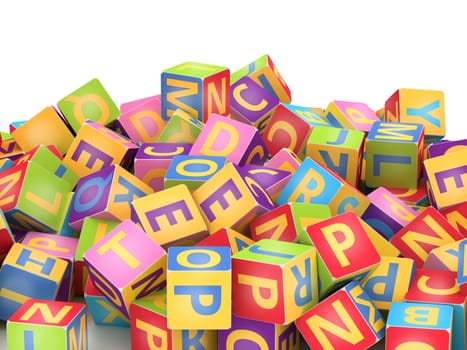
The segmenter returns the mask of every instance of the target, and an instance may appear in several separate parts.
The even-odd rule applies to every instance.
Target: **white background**
[[[270,55],[292,91],[292,103],[306,106],[325,107],[333,99],[362,102],[377,110],[395,90],[401,87],[442,90],[445,95],[448,140],[466,138],[464,129],[467,73],[466,35],[467,27],[463,1],[257,1],[156,1],[49,1],[0,1],[0,130],[7,131],[9,122],[29,119],[46,106],[53,104],[92,78],[98,78],[117,104],[160,93],[160,73],[164,69],[185,61],[193,61],[228,66],[233,72],[266,53]],[[97,349],[99,344],[114,341],[113,346],[100,345],[100,349],[128,349],[128,332],[93,330],[89,350]],[[0,331],[0,349],[5,348],[4,333]]]

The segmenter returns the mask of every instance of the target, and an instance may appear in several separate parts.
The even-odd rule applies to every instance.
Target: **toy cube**
[[[244,76],[248,76],[264,88],[282,102],[287,103],[291,103],[291,94],[288,86],[280,74],[277,68],[270,57],[267,54],[260,57],[246,66],[231,74],[230,79],[232,85]]]
[[[238,169],[240,173],[243,177],[249,176],[258,183],[268,194],[272,200],[275,200],[292,176],[291,172],[278,169],[273,169],[258,165],[252,164],[248,164],[243,166]]]
[[[119,165],[114,165],[106,167],[101,170],[83,177],[79,181],[76,187],[72,208],[69,220],[70,226],[76,230],[80,231],[85,217],[94,217],[109,220],[122,221],[131,217],[131,204],[134,199],[144,197],[154,191],[150,187],[131,173]]]
[[[157,140],[158,143],[186,143],[193,144],[196,140],[205,124],[197,119],[192,117],[190,114],[181,109],[177,109],[172,115],[161,132]]]
[[[128,327],[130,326],[130,321],[127,316],[123,315],[123,313],[117,309],[103,293],[95,287],[90,277],[86,282],[86,286],[84,290],[84,299],[95,324],[105,326]]]
[[[288,148],[298,156],[303,157],[308,137],[313,127],[319,125],[328,125],[327,121],[322,118],[317,112],[310,108],[281,103],[277,106],[266,127],[262,136],[265,143],[270,154],[273,155],[283,148]]]
[[[254,320],[285,325],[294,321],[310,308],[318,303],[318,279],[316,266],[316,249],[310,246],[295,243],[264,239],[238,252],[232,256],[232,312],[237,316]]]
[[[291,172],[293,174],[298,168],[302,162],[295,153],[287,148],[282,148],[267,161],[263,165],[268,168],[280,170],[287,171]]]
[[[230,249],[226,247],[209,247],[169,247],[168,252],[167,275],[167,324],[170,329],[226,329],[231,327],[231,315],[232,273]]]
[[[42,166],[51,172],[56,176],[69,182],[71,189],[75,187],[79,179],[78,175],[63,162],[63,158],[60,154],[55,146],[51,145],[48,146],[40,145],[27,152],[19,158],[15,159],[14,164],[18,165],[22,163],[31,162],[33,161]]]
[[[181,184],[134,200],[132,204],[133,215],[134,221],[140,223],[142,227],[150,238],[166,249],[172,245],[192,245],[208,235],[207,226],[200,211],[197,206],[194,199],[186,185]]]
[[[272,200],[265,190],[250,177],[242,177],[239,172],[237,167],[230,163],[228,163],[208,180],[192,193],[195,201],[200,209],[203,218],[206,223],[209,232],[212,233],[223,227],[230,227],[242,233],[247,234],[247,229],[250,222],[257,216],[274,208],[275,206]]]
[[[55,300],[60,301],[71,301],[73,295],[72,291],[73,279],[73,273],[74,259],[76,252],[78,242],[78,238],[68,237],[45,233],[29,231],[25,236],[21,243],[66,261],[67,265],[60,287]]]
[[[335,100],[330,102],[325,111],[325,117],[329,122],[334,127],[352,130],[357,130],[368,133],[375,122],[381,120],[377,115],[367,104],[359,102],[352,102]]]
[[[24,153],[19,146],[14,138],[9,134],[4,133],[1,140],[0,145],[0,159],[8,159],[13,160],[24,154]]]
[[[217,349],[217,330],[193,329],[195,330],[179,330],[167,328],[167,297],[165,289],[151,295],[135,300],[130,307],[131,321],[131,350],[142,350],[165,349],[169,350],[186,349]]]
[[[426,159],[424,163],[425,178],[427,182],[427,188],[430,195],[430,204],[440,210],[444,210],[450,207],[466,202],[467,194],[467,184],[464,178],[467,173],[467,149],[446,154],[442,156]]]
[[[418,269],[415,273],[412,282],[404,299],[409,302],[420,302],[442,304],[451,306],[453,311],[453,316],[451,333],[452,337],[451,349],[465,349],[466,345],[465,329],[466,325],[465,317],[467,301],[466,297],[461,293],[456,280],[457,276],[456,272],[435,270]]]
[[[156,142],[159,136],[166,124],[166,122],[161,115],[161,100],[160,95],[157,95],[125,103],[120,106],[120,115],[115,123],[117,128],[121,130],[123,134],[136,143],[147,143]]]
[[[241,349],[273,349],[296,350],[300,350],[300,335],[294,323],[286,325],[282,325],[270,323],[239,317],[232,315],[232,328],[225,330],[219,330],[218,334],[219,340],[218,350]]]
[[[426,147],[427,158],[432,158],[450,153],[455,152],[462,150],[467,149],[467,139],[463,139],[459,140],[451,141],[447,140],[443,140],[436,142],[432,143]]]
[[[429,201],[426,189],[426,187],[423,183],[418,185],[416,189],[406,188],[386,188],[387,190],[410,206],[429,206]]]
[[[423,143],[424,129],[422,124],[414,124],[394,122],[378,122],[374,122],[366,139],[366,164],[365,181],[367,186],[374,188],[382,186],[396,188],[416,188],[419,182],[423,158]]]
[[[363,220],[387,239],[389,239],[401,229],[413,220],[414,220],[418,213],[408,205],[385,188],[383,187],[379,187],[366,196],[371,202],[362,215]]]
[[[67,122],[76,134],[79,130],[86,121],[90,120],[102,125],[109,125],[118,117],[120,113],[119,109],[101,83],[98,79],[93,79],[88,82],[64,98],[57,102],[57,106]]]
[[[181,155],[175,155],[172,159],[167,170],[164,180],[164,188],[168,188],[180,184],[185,184],[191,192],[196,189],[210,178],[224,166],[227,161],[226,157],[219,156]]]
[[[460,252],[460,247],[467,239],[462,239],[454,242],[448,243],[436,248],[432,249],[428,254],[428,256],[423,265],[423,269],[440,270],[452,271],[458,273],[460,261],[459,257],[461,257]],[[458,280],[459,285],[461,280]]]
[[[429,207],[420,214],[391,238],[391,243],[399,249],[402,255],[414,259],[416,267],[421,267],[427,259],[429,252],[433,249],[464,238],[464,236],[457,232],[447,220],[433,207]]]
[[[161,143],[143,143],[136,154],[134,161],[134,175],[148,185],[155,191],[159,191],[164,189],[164,178],[172,158],[177,155],[189,154],[188,153],[192,145],[185,143],[181,144]]]
[[[252,239],[256,241],[263,239],[270,239],[293,242],[298,242],[310,245],[312,244],[305,232],[305,227],[320,220],[331,217],[331,212],[328,206],[319,204],[315,204],[295,202],[289,202],[259,216],[250,223],[250,230]]]
[[[86,304],[72,302],[48,301],[34,299],[29,299],[11,316],[6,325],[7,342],[8,349],[59,350],[66,349],[86,350],[88,348]]]
[[[52,145],[57,148],[60,154],[65,155],[73,140],[74,136],[72,132],[68,127],[62,118],[52,106],[48,106],[36,115],[17,128],[11,133],[17,143],[24,152],[27,152],[42,144],[43,145]]]
[[[61,259],[20,243],[14,243],[4,260],[0,272],[0,319],[6,320],[25,302],[29,299],[34,298],[46,300],[52,300],[56,298],[61,283],[65,275],[67,266],[67,262]]]
[[[363,148],[365,137],[365,133],[357,130],[349,130],[340,128],[324,126],[315,126],[312,130],[308,138],[306,146],[306,156],[310,157],[322,165],[332,170],[338,174],[353,186],[355,187],[359,184],[360,180],[361,167],[360,166],[363,153]]]
[[[405,296],[407,292],[415,270],[415,266],[413,260],[409,258],[382,256],[380,265],[363,279],[361,283],[363,288],[369,296],[375,305],[380,310],[389,310],[391,303],[396,301],[400,302],[404,301]]]
[[[103,293],[124,316],[129,317],[129,306],[134,299],[144,296],[165,287],[166,281],[166,266],[167,256],[166,251],[155,242],[131,220],[125,220],[86,251],[83,256],[89,275],[97,289]]]
[[[381,257],[366,232],[358,216],[352,212],[347,212],[310,225],[305,229],[318,254],[317,264],[320,290],[319,289],[320,298],[328,295],[352,279],[360,280],[376,268],[381,261]]]
[[[196,243],[196,246],[220,246],[229,247],[231,251],[231,255],[236,253],[254,243],[254,241],[248,237],[228,227],[224,227]]]
[[[230,95],[231,113],[233,118],[244,123],[249,124],[257,128],[260,134],[262,134],[276,108],[279,103],[279,100],[265,89],[248,76],[244,76],[230,86]]]
[[[281,205],[293,201],[308,203],[329,205],[333,215],[340,214],[349,211],[353,211],[359,215],[363,213],[370,204],[369,199],[359,191],[337,175],[310,158],[308,156],[298,168],[277,198],[277,204]]]
[[[64,163],[74,171],[81,177],[94,173],[110,165],[118,164],[123,167],[127,168],[131,165],[138,148],[137,145],[113,131],[95,122],[86,121],[81,127],[64,158]]]
[[[88,273],[86,269],[83,257],[85,251],[90,248],[102,238],[119,224],[119,222],[88,217],[84,219],[74,259],[74,291],[76,295],[83,295],[88,277]]]
[[[311,349],[320,349],[324,350],[331,349],[367,349],[378,342],[383,338],[386,324],[382,316],[368,295],[357,281],[353,281],[331,295],[312,308],[304,314],[295,322],[299,331]]]
[[[420,303],[400,302],[394,302],[390,308],[386,326],[386,336],[385,349],[392,350],[415,349],[425,349],[448,350],[453,349],[450,343],[454,340],[452,332],[452,324],[453,312],[452,307],[445,305]]]
[[[396,122],[417,123],[423,125],[425,130],[425,144],[427,145],[431,143],[442,139],[445,135],[445,119],[444,96],[443,91],[414,89],[404,89],[397,89],[386,101],[384,114],[385,121]]]
[[[206,123],[212,113],[228,116],[230,112],[230,95],[229,91],[230,81],[230,72],[227,67],[217,66],[208,64],[192,62],[185,62],[163,71],[161,75],[161,105],[162,115],[164,119],[169,119],[177,108],[179,108],[190,114],[194,118]]]
[[[447,219],[454,228],[465,237],[467,237],[467,202],[463,202],[463,203],[446,208],[448,209],[441,210],[441,212]]]
[[[10,227],[2,210],[0,208],[0,266],[12,245],[15,243],[15,239]]]
[[[62,219],[68,209],[70,202],[70,195],[72,188],[69,182],[60,178],[36,162],[24,162],[0,172],[0,186],[4,188],[0,193],[0,207],[3,211],[12,230],[28,231],[55,232],[60,228]]]
[[[263,164],[269,154],[259,132],[255,127],[216,114],[212,114],[206,123],[190,151],[190,155],[204,155],[221,156],[226,157],[228,161],[239,165],[250,164]]]

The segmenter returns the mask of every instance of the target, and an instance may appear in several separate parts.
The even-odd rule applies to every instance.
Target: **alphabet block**
[[[196,349],[217,349],[217,330],[207,330],[203,329],[185,330],[170,329],[167,325],[167,298],[165,289],[134,301],[130,307],[131,321],[131,350],[151,350],[157,348],[170,350],[195,348]]]
[[[134,200],[132,206],[134,221],[140,223],[142,227],[150,238],[166,249],[172,245],[192,245],[208,235],[207,226],[200,211],[197,206],[193,197],[186,185],[181,184]]]
[[[413,260],[408,258],[382,256],[380,265],[363,279],[361,283],[363,288],[369,296],[375,305],[380,310],[389,310],[391,303],[396,301],[400,302],[404,301],[405,296],[407,292],[415,270],[415,266]]]
[[[80,231],[85,217],[94,217],[109,220],[122,221],[131,217],[131,204],[134,199],[144,197],[154,191],[150,187],[131,173],[119,165],[114,165],[106,167],[101,170],[83,177],[79,181],[76,188],[69,221],[72,228]]]
[[[248,235],[247,232],[249,223],[257,216],[274,208],[275,205],[270,197],[262,187],[254,180],[248,176],[242,177],[237,168],[232,163],[228,163],[208,180],[192,193],[193,197],[200,209],[203,218],[206,223],[209,232],[212,233],[223,227],[230,227],[240,232]]]
[[[326,118],[332,126],[345,129],[354,130],[358,130],[367,133],[369,132],[374,122],[381,120],[372,109],[367,104],[359,102],[352,102],[335,100],[329,103],[324,113]]]
[[[447,208],[448,209],[441,210],[442,215],[446,217],[450,224],[460,233],[465,237],[467,237],[467,202],[463,202],[463,203],[452,206]]]
[[[19,146],[16,141],[10,134],[4,133],[1,140],[0,145],[0,159],[8,159],[13,160],[24,154],[24,153]]]
[[[362,215],[363,220],[388,240],[414,219],[418,214],[415,210],[401,200],[384,187],[379,187],[366,196],[371,202]]]
[[[310,157],[322,165],[332,170],[348,182],[355,187],[359,184],[360,180],[361,167],[360,166],[363,153],[363,147],[365,138],[365,134],[363,131],[338,128],[318,125],[313,128],[308,138],[306,146],[306,156]]]
[[[262,136],[265,143],[270,154],[273,155],[283,148],[288,148],[302,159],[303,157],[308,137],[313,127],[319,125],[328,125],[328,122],[322,118],[319,114],[311,108],[288,104],[280,103],[276,108],[267,125]]]
[[[320,298],[328,295],[352,279],[360,280],[376,268],[381,261],[381,257],[366,232],[358,216],[352,212],[346,212],[307,226],[306,231],[313,245],[316,249],[318,254],[318,271],[320,290],[319,289]]]
[[[67,153],[64,158],[64,163],[74,171],[81,177],[94,173],[108,166],[117,164],[127,168],[131,165],[138,148],[138,146],[126,138],[109,129],[95,122],[87,121],[80,128]]]
[[[291,94],[288,86],[270,57],[266,54],[240,69],[231,74],[230,80],[232,85],[244,76],[248,76],[254,80],[255,82],[259,84],[283,103],[291,103]]]
[[[83,256],[89,275],[97,289],[105,295],[124,316],[129,317],[129,306],[134,299],[144,296],[165,287],[166,281],[166,269],[167,253],[131,220],[125,220],[86,251]]]
[[[230,329],[224,330],[219,330],[219,344],[217,349],[224,350],[239,348],[248,349],[269,349],[296,350],[300,350],[300,335],[294,323],[283,325],[276,324],[238,317],[232,314],[232,325]]]
[[[254,241],[248,237],[228,227],[224,227],[196,243],[196,246],[220,246],[229,247],[231,251],[231,255],[236,253],[254,243]]]
[[[231,312],[232,278],[230,249],[226,247],[170,247],[168,251],[167,278],[167,324],[170,329],[225,329],[231,327]],[[204,302],[209,299],[209,303]]]
[[[230,70],[226,67],[194,62],[185,62],[163,71],[161,75],[161,101],[162,115],[164,119],[169,119],[177,108],[179,108],[190,114],[194,118],[206,123],[212,113],[228,116],[230,112],[230,95],[229,91],[230,81]]]
[[[295,172],[278,197],[276,202],[280,205],[294,201],[308,203],[329,205],[333,214],[340,214],[346,211],[353,211],[359,215],[363,213],[370,204],[369,199],[359,191],[329,170],[307,156]]]
[[[13,234],[2,210],[0,208],[0,266],[8,252],[11,247],[15,242],[15,239]]]
[[[172,159],[175,155],[189,154],[188,153],[192,145],[188,143],[143,143],[136,154],[134,161],[134,175],[148,185],[155,191],[159,191],[164,189],[164,178],[167,170]]]
[[[204,123],[197,119],[191,116],[190,114],[179,108],[180,109],[176,109],[162,130],[157,140],[158,143],[186,143],[193,144],[197,138],[201,131],[204,126]]]
[[[190,151],[190,155],[204,155],[221,156],[226,157],[228,161],[238,165],[251,164],[263,164],[268,155],[268,151],[257,129],[250,125],[215,114],[212,114],[194,143]]]
[[[88,347],[86,305],[74,302],[47,301],[31,299],[23,304],[12,316],[8,321],[6,329],[7,337],[7,347],[10,349],[22,349],[53,350],[67,349],[86,350]]]
[[[230,92],[231,113],[233,118],[244,123],[249,124],[257,128],[261,135],[280,101],[265,89],[248,76],[244,76],[230,86]]]
[[[191,192],[196,189],[210,178],[224,166],[227,161],[226,157],[218,156],[175,155],[172,159],[167,170],[164,180],[164,188],[168,188],[180,184],[185,184]]]
[[[311,349],[367,349],[381,340],[384,336],[386,322],[368,295],[357,281],[352,281],[322,301],[300,317],[295,323],[298,329]]]
[[[98,79],[93,79],[88,82],[57,102],[57,106],[67,122],[76,134],[82,126],[88,119],[102,125],[109,126],[118,117],[120,113],[119,109],[101,83]]]
[[[285,325],[294,321],[310,308],[318,303],[318,279],[316,266],[316,249],[307,245],[268,239],[263,239],[236,253],[232,257],[232,311],[236,316],[259,321]]]
[[[422,183],[415,188],[386,188],[387,190],[410,206],[429,206],[429,201],[425,185]]]
[[[74,259],[76,252],[78,242],[78,238],[69,237],[52,234],[31,231],[27,233],[22,241],[23,244],[61,259],[65,261],[67,265],[60,287],[54,300],[61,301],[71,301],[73,295],[73,291],[72,287],[73,283],[73,273]]]
[[[463,239],[454,242],[448,243],[436,248],[432,249],[428,254],[428,256],[423,265],[423,269],[440,270],[452,271],[457,273],[459,268],[460,249],[461,245],[467,239]],[[457,282],[460,284],[460,281]]]
[[[291,202],[282,205],[271,210],[252,220],[250,224],[250,228],[251,236],[254,241],[258,241],[262,239],[271,239],[292,242],[298,242],[310,245],[312,244],[305,230],[306,226],[323,219],[331,217],[331,212],[328,206],[319,204],[315,204],[295,202]]]
[[[11,229],[23,231],[57,232],[61,226],[63,218],[70,204],[69,200],[72,187],[69,182],[60,178],[36,162],[23,162],[0,173],[0,184],[3,188],[0,192],[0,208],[3,210]]]
[[[427,158],[432,158],[444,155],[452,152],[456,152],[460,150],[467,149],[467,139],[463,139],[459,140],[452,141],[448,140],[443,140],[429,144],[426,148]]]
[[[423,157],[423,144],[424,128],[422,124],[416,124],[393,122],[378,122],[373,123],[366,139],[366,165],[365,180],[367,186],[374,188],[382,186],[396,188],[417,188],[419,181],[421,172]]]
[[[447,305],[452,307],[453,316],[451,333],[452,339],[451,349],[465,349],[466,343],[465,330],[466,324],[465,320],[466,302],[466,297],[461,293],[456,280],[457,276],[455,272],[439,270],[434,270],[418,269],[415,273],[412,282],[404,299],[409,302],[420,302]]]
[[[95,324],[105,326],[128,327],[130,326],[130,320],[118,310],[102,292],[95,287],[90,277],[86,282],[86,286],[84,290],[84,299]]]
[[[20,243],[14,243],[4,260],[3,264],[0,270],[0,319],[6,320],[23,304],[29,299],[35,298],[45,300],[54,300],[56,297],[67,267],[67,263],[61,259]]]
[[[74,136],[72,132],[68,127],[60,115],[52,106],[48,106],[33,117],[22,124],[11,133],[11,134],[19,146],[24,152],[28,152],[40,145],[52,145],[58,150],[61,155],[65,155],[73,140]]]
[[[455,349],[450,345],[454,338],[452,331],[452,325],[453,311],[451,306],[427,303],[395,302],[390,307],[386,328],[386,338],[385,349],[391,350],[402,349],[429,349],[444,350]]]
[[[465,202],[467,197],[467,183],[465,179],[467,172],[467,149],[446,154],[442,156],[426,159],[424,163],[425,178],[427,182],[427,188],[430,195],[430,201],[431,205],[440,210]]]
[[[443,91],[414,89],[398,89],[385,101],[385,121],[394,122],[414,123],[423,124],[425,131],[425,144],[427,145],[433,142],[441,140],[445,135],[445,119],[444,96]]]
[[[120,106],[120,115],[115,122],[117,128],[121,130],[123,134],[136,143],[149,143],[156,142],[166,124],[166,120],[163,119],[161,115],[161,100],[160,95],[140,99],[135,101],[127,102]]]
[[[268,168],[286,171],[293,173],[297,170],[300,165],[302,161],[298,157],[296,154],[287,148],[282,148],[267,161],[263,165]]]
[[[429,252],[433,249],[464,238],[460,233],[456,231],[442,215],[437,210],[432,207],[428,207],[411,222],[404,227],[395,235],[391,239],[391,243],[399,249],[402,255],[413,259],[417,267],[421,267],[427,259]]]

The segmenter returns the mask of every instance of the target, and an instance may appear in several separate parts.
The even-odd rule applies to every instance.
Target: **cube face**
[[[232,295],[230,249],[226,247],[170,247],[168,252],[167,299],[167,317],[168,327],[172,329],[223,329],[230,328],[231,322],[231,293]],[[212,301],[208,304],[201,301],[207,299]]]
[[[451,243],[445,244],[437,248],[432,249],[423,265],[423,269],[444,270],[456,272],[459,270],[459,258],[462,256],[461,249],[462,244],[465,244],[466,239],[461,240],[457,241]],[[458,279],[459,284],[461,284],[459,277]]]
[[[157,140],[158,143],[186,143],[193,144],[196,140],[205,124],[197,119],[192,117],[190,114],[179,108],[175,110],[165,126],[162,131]]]
[[[264,239],[244,249],[232,256],[232,293],[232,301],[233,313],[238,316],[265,322],[270,322],[280,324],[287,324],[293,321],[318,302],[318,292],[316,262],[316,250],[312,247],[294,243]]]
[[[458,205],[452,206],[445,210],[442,210],[441,212],[455,229],[466,237],[467,237],[467,201]]]
[[[59,101],[58,101],[57,105],[67,121],[75,132],[78,132],[82,124],[87,120],[91,120],[103,125],[107,125],[114,121],[119,116],[120,111],[98,79],[93,79]]]
[[[416,188],[420,177],[423,154],[423,140],[424,132],[423,125],[419,124],[415,124],[392,122],[375,122],[372,127],[367,137],[366,144],[366,165],[365,180],[367,185],[374,188],[380,186],[400,188]]]
[[[194,118],[205,122],[213,112],[226,116],[229,114],[230,106],[230,96],[228,90],[230,83],[230,72],[228,68],[219,66],[193,62],[185,62],[165,70],[164,70],[161,76],[161,103],[162,115],[164,119],[169,119],[178,107],[188,113]]]
[[[443,140],[438,142],[431,143],[427,148],[427,158],[432,158],[444,155],[452,152],[456,152],[467,148],[467,139],[460,140],[451,141],[447,140]]]
[[[452,336],[451,332],[453,313],[452,307],[445,305],[420,303],[400,302],[394,302],[391,306],[387,322],[386,337],[386,349],[422,348],[431,349],[451,349]]]
[[[23,124],[11,133],[18,144],[25,153],[40,145],[54,145],[59,151],[63,156],[67,151],[74,137],[72,132],[68,128],[65,123],[53,107],[50,106],[45,108],[35,116]]]
[[[369,132],[373,123],[380,120],[376,113],[364,103],[358,102],[341,101],[335,100],[330,103],[325,111],[326,119],[335,127],[353,130],[359,130],[363,132]]]
[[[265,167],[275,169],[287,171],[293,173],[297,170],[301,163],[301,161],[296,154],[287,148],[283,148],[275,154],[265,163]]]
[[[13,137],[9,134],[6,135],[10,138],[6,139],[2,137],[0,144],[0,159],[8,159],[13,160],[18,157],[22,155],[24,153],[19,146]]]

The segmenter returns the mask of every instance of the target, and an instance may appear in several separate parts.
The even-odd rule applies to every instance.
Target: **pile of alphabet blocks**
[[[226,67],[188,61],[162,71],[159,94],[116,105],[103,85],[95,78],[29,119],[11,123],[9,132],[0,134],[0,319],[6,323],[8,349],[86,349],[88,314],[97,326],[130,327],[132,349],[298,349],[306,343],[310,349],[367,349],[384,339],[386,349],[465,349],[467,278],[467,140],[446,140],[444,97],[441,91],[403,88],[384,96],[384,107],[374,110],[362,102],[334,100],[325,108],[292,104],[290,89],[267,54],[233,73]]]

